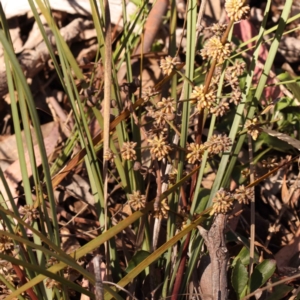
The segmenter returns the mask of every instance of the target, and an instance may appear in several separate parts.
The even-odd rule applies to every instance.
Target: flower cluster
[[[217,60],[218,63],[223,63],[230,56],[231,52],[231,44],[229,43],[222,44],[220,37],[216,36],[214,36],[208,40],[204,46],[204,47],[200,52],[201,55],[204,60],[209,59],[213,59]]]
[[[192,143],[188,145],[187,150],[189,151],[186,157],[188,161],[188,163],[193,164],[197,163],[195,162],[200,162],[204,153],[206,149],[206,147],[205,146],[201,144]]]
[[[157,94],[154,88],[152,87],[148,87],[147,90],[142,93],[142,97],[144,101],[144,102],[148,102],[152,96],[153,97],[156,93]]]
[[[234,65],[227,67],[225,73],[225,81],[230,85],[233,90],[235,90],[239,88],[239,77],[244,73],[246,66],[247,65],[243,62],[237,61],[234,64]]]
[[[278,166],[278,163],[276,161],[276,157],[269,157],[265,160],[262,160],[262,166],[265,168],[270,169],[274,168]]]
[[[161,220],[161,219],[165,218],[166,220],[168,216],[168,213],[170,209],[167,202],[167,199],[165,198],[158,204],[157,205],[156,209],[154,210],[153,217]]]
[[[239,85],[239,79],[238,77],[242,75],[245,69],[245,64],[238,62],[232,66],[227,68],[225,75],[225,85],[230,85],[232,89],[231,95],[229,99],[224,98],[217,103],[217,89],[221,74],[221,69],[216,67],[215,74],[212,78],[211,84],[207,92],[208,93],[204,93],[204,86],[202,85],[194,87],[194,88],[191,94],[191,103],[196,104],[196,112],[199,113],[204,109],[208,109],[208,111],[216,116],[223,116],[228,112],[230,108],[229,103],[233,102],[236,106],[240,103],[242,99],[242,94]]]
[[[194,87],[194,88],[191,94],[191,98],[192,98],[191,102],[194,103],[196,102],[196,110],[199,112],[204,109],[210,109],[213,105],[216,100],[216,90],[215,90],[212,88],[209,89],[207,93],[204,94],[204,86],[202,85]]]
[[[230,19],[236,22],[247,18],[249,14],[250,10],[250,8],[248,5],[244,6],[244,0],[226,0],[225,3],[225,9],[227,14]]]
[[[137,159],[136,155],[136,151],[134,149],[137,144],[136,142],[124,142],[122,147],[121,150],[121,154],[123,159],[126,160],[135,160]]]
[[[193,164],[197,162],[200,162],[205,151],[207,150],[209,154],[209,156],[212,156],[228,150],[232,143],[231,139],[229,138],[225,135],[213,135],[213,136],[209,138],[210,139],[203,144],[200,144],[192,143],[187,146],[188,153],[186,157],[189,163]]]
[[[222,188],[215,194],[215,196],[213,199],[213,205],[212,209],[211,214],[225,214],[229,212],[231,210],[233,203],[234,198],[232,196],[230,192],[228,192]]]
[[[260,127],[259,121],[256,117],[251,120],[246,120],[245,125],[246,130],[247,128],[247,133],[250,134],[254,141],[255,140],[257,139],[259,134],[262,130]]]
[[[115,155],[112,151],[111,149],[107,149],[105,153],[104,158],[105,160],[110,162],[113,163],[116,156]]]
[[[239,203],[248,204],[254,196],[254,193],[253,188],[245,188],[244,185],[241,185],[240,187],[236,189],[234,194],[233,195],[234,199],[238,201]]]
[[[167,115],[169,114],[173,114],[176,110],[175,107],[175,103],[174,99],[169,97],[167,98],[162,97],[161,102],[160,100],[157,104],[157,108],[158,108],[162,111]]]
[[[165,136],[164,137],[163,133],[161,133],[147,140],[150,146],[150,153],[156,158],[160,161],[161,160],[167,155],[171,149],[171,148],[168,143]]]
[[[210,28],[210,31],[216,36],[221,37],[223,35],[227,28],[227,24],[224,24],[217,23],[213,24]]]
[[[215,155],[228,150],[232,144],[232,140],[225,135],[218,134],[220,135],[214,135],[210,137],[208,141],[204,144],[208,151],[209,151],[210,155]]]
[[[225,100],[227,99],[224,99],[220,101],[216,106],[211,108],[210,112],[215,115],[218,116],[222,116],[226,114],[226,113],[229,109],[229,103]]]
[[[25,215],[25,219],[26,217],[28,221],[31,222],[39,217],[39,211],[33,206],[35,205],[23,205],[25,206],[21,208],[20,211],[21,214]]]
[[[254,189],[252,188],[247,188],[243,185],[240,186],[240,187],[236,189],[233,193],[231,193],[222,188],[216,193],[213,199],[213,204],[212,209],[210,213],[211,215],[216,214],[226,214],[232,209],[233,203],[234,201],[238,201],[240,204],[244,204],[247,205],[253,199],[254,195]]]
[[[12,251],[14,248],[13,241],[8,237],[4,235],[1,235],[0,238],[0,253],[3,253],[7,251]]]
[[[139,192],[141,191],[133,191],[133,194],[131,194],[130,193],[128,202],[131,207],[135,210],[140,210],[144,208],[145,208],[146,201],[146,197]]]
[[[175,67],[179,63],[177,57],[172,58],[171,56],[167,56],[165,59],[161,59],[160,68],[162,69],[162,73],[165,75],[170,75]]]
[[[57,281],[53,279],[49,278],[48,277],[45,281],[45,285],[47,289],[51,289],[56,288],[60,290],[62,290],[62,288],[61,283],[60,283]]]

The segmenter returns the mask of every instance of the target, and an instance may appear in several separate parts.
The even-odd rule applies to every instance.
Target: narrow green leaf
[[[127,267],[125,271],[128,273],[139,264],[150,255],[150,252],[142,250],[140,250],[135,254],[129,262]]]
[[[289,74],[286,72],[284,73],[280,74],[276,77],[281,81],[291,81],[288,83],[286,83],[286,86],[290,89],[297,100],[300,101],[300,86],[299,82],[296,81],[299,80],[299,76],[298,78],[294,78]]]

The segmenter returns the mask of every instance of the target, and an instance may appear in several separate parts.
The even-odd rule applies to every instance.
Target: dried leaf
[[[262,128],[263,131],[269,135],[277,138],[287,143],[295,148],[300,151],[300,141],[289,136],[289,135],[275,131],[270,129]]]

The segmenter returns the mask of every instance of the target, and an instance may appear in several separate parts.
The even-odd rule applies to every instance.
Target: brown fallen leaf
[[[14,198],[18,196],[16,190],[19,184],[22,180],[22,178],[20,166],[19,159],[16,159],[4,172],[5,177],[11,193]],[[60,137],[59,124],[54,122],[53,121],[53,126],[51,130],[51,134],[47,133],[47,134],[43,133],[44,137],[44,142],[47,155],[49,156],[54,150]],[[34,148],[37,168],[42,163],[38,145],[35,145]],[[29,155],[27,151],[25,153],[25,158],[29,177],[33,174],[31,169]],[[2,193],[5,200],[9,199],[8,198],[7,194],[2,181],[0,183],[0,190]],[[44,127],[48,130],[50,128]]]

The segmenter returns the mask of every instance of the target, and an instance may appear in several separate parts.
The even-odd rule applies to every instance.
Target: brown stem
[[[154,161],[154,165],[156,176],[157,191],[155,200],[154,205],[154,210],[159,210],[160,198],[162,191],[161,171],[159,167],[159,165],[157,160],[155,157]]]
[[[16,273],[17,277],[19,278],[22,283],[22,284],[26,284],[27,282],[25,274],[24,276],[24,271],[22,271],[18,265],[14,265],[13,263],[13,268]],[[38,300],[38,299],[32,288],[30,288],[26,290],[26,292],[30,298],[30,299],[34,300]]]
[[[163,20],[163,17],[166,13],[168,8],[169,2],[168,0],[160,0],[156,1],[151,10],[145,24],[144,33],[144,41],[143,45],[140,44],[134,53],[137,54],[149,52],[157,34],[161,29],[161,25]]]
[[[197,132],[196,141],[199,145],[201,142],[202,134],[205,121],[206,117],[204,115],[204,111],[202,110],[198,116]],[[210,68],[205,80],[204,91],[205,95],[208,91],[217,63],[217,60],[213,60],[212,59]],[[232,27],[234,23],[234,21],[230,21],[230,22],[223,36],[222,37],[221,41],[223,45],[226,43],[230,30]],[[192,182],[192,186],[195,187],[198,175],[198,173],[194,175],[193,174]],[[192,196],[191,199],[193,199]]]

